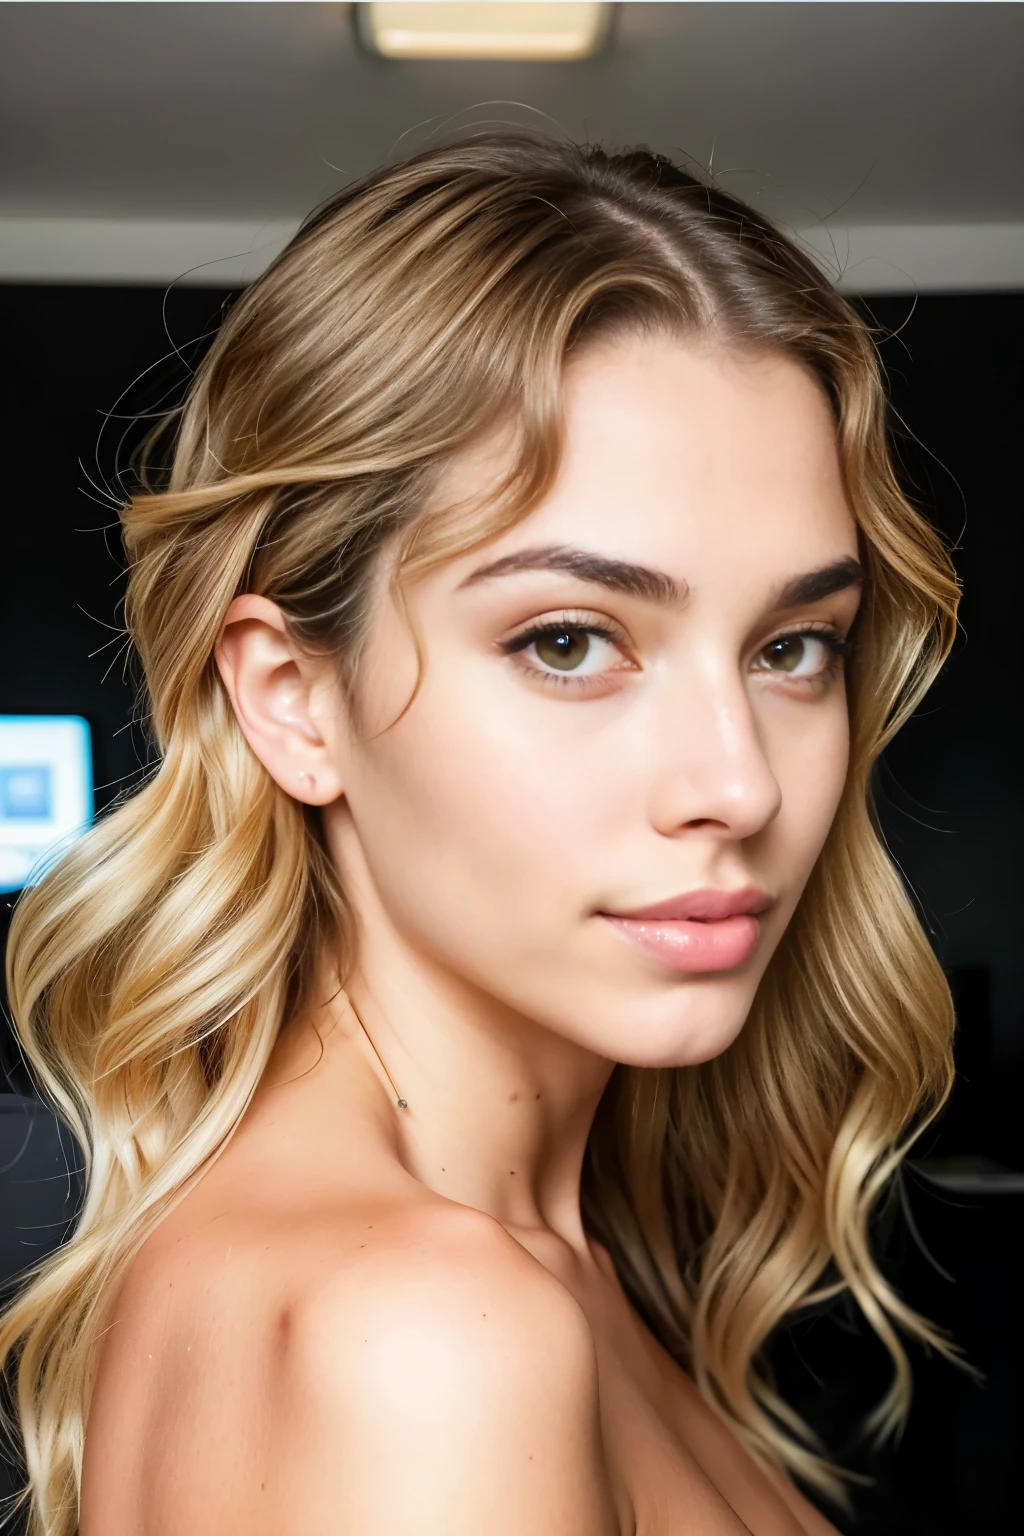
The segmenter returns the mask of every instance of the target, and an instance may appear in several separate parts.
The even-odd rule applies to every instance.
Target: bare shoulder
[[[780,1472],[775,1471],[774,1480],[784,1501],[800,1523],[807,1536],[839,1536],[838,1530],[794,1484]]]
[[[81,1536],[135,1536],[141,1531],[207,1536],[244,1526],[254,1536],[282,1536],[300,1516],[305,1536],[438,1536],[455,1530],[593,1536],[615,1533],[601,1447],[595,1348],[588,1323],[576,1300],[493,1219],[473,1210],[431,1197],[401,1201],[362,1201],[340,1210],[254,1220],[226,1210],[169,1221],[132,1268],[105,1344],[87,1427],[82,1496]]]
[[[603,1465],[594,1343],[583,1310],[564,1288],[490,1217],[458,1207],[425,1210],[368,1235],[358,1261],[339,1266],[298,1301],[288,1316],[278,1387],[282,1425],[275,1477],[283,1512],[301,1495],[309,1536],[362,1532],[383,1536],[430,1536],[454,1530],[594,1536],[617,1531]]]

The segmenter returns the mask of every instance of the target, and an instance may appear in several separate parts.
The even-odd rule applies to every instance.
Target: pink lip
[[[772,904],[772,898],[756,887],[747,886],[733,890],[701,889],[684,893],[661,902],[613,915],[633,920],[670,919],[685,919],[706,922],[714,922],[740,914],[760,914]]]
[[[622,936],[675,970],[692,973],[712,972],[732,969],[748,960],[755,949],[762,929],[757,916],[770,906],[773,898],[752,886],[732,891],[698,890],[626,913],[600,913]]]

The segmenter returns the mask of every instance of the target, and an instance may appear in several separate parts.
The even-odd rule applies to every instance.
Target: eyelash
[[[531,644],[549,634],[583,633],[607,640],[625,650],[625,637],[620,630],[566,613],[561,619],[542,622],[500,644],[499,649],[506,655],[514,655],[523,651]],[[767,640],[761,650],[781,640],[808,637],[820,640],[830,653],[827,662],[820,672],[809,678],[794,678],[795,682],[814,683],[835,677],[852,651],[852,641],[843,638],[831,624],[806,625],[799,629],[781,632]],[[579,676],[572,673],[550,672],[530,663],[518,660],[517,665],[526,673],[556,687],[570,687],[581,693],[590,691],[588,685],[599,685],[608,674],[602,673]]]
[[[506,656],[524,651],[530,644],[547,635],[567,633],[595,635],[625,650],[625,638],[619,630],[566,613],[561,619],[543,622],[500,644],[499,648]],[[606,674],[598,674],[582,677],[569,673],[549,672],[531,663],[519,661],[517,665],[524,671],[555,687],[570,687],[579,692],[589,691],[588,684],[592,686],[602,681]]]
[[[759,651],[759,655],[768,647],[782,640],[808,637],[819,640],[826,648],[828,654],[825,663],[819,672],[807,678],[794,678],[793,681],[811,684],[833,679],[840,671],[853,650],[851,639],[844,639],[834,627],[827,623],[806,625],[796,630],[784,631],[770,638]],[[768,671],[772,669],[763,668],[759,670]]]

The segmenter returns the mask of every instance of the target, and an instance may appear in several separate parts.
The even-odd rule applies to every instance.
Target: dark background
[[[1022,533],[1017,454],[1024,378],[1024,294],[930,295],[861,300],[866,315],[890,334],[881,344],[895,408],[894,445],[910,497],[949,535],[964,584],[961,639],[939,683],[879,767],[877,787],[884,829],[957,995],[959,1082],[953,1102],[902,1182],[903,1207],[879,1215],[878,1240],[887,1270],[911,1303],[951,1329],[983,1381],[914,1350],[918,1394],[902,1445],[873,1454],[855,1440],[856,1423],[885,1383],[884,1357],[866,1329],[841,1308],[794,1323],[778,1341],[774,1357],[781,1384],[834,1450],[876,1480],[854,1494],[857,1519],[837,1522],[853,1533],[1013,1533],[1024,1529],[1022,1363],[1020,1223],[1024,1202],[1024,1165],[1024,948],[1019,935],[1024,841],[1019,744]],[[221,289],[0,284],[0,325],[8,391],[2,422],[6,492],[1,527],[0,713],[81,713],[92,725],[98,810],[133,782],[147,756],[123,656],[118,602],[123,590],[115,504],[141,431],[136,417],[175,398],[232,296]],[[32,1094],[10,1036],[0,1046],[9,1097],[0,1098],[0,1277],[11,1276],[61,1238],[74,1214],[78,1190],[73,1147],[50,1117],[16,1096]],[[5,937],[11,897],[0,897],[0,944]]]

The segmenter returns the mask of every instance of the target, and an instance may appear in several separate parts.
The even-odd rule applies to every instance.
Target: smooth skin
[[[858,611],[857,532],[843,489],[829,407],[818,385],[794,362],[656,335],[611,340],[582,353],[566,369],[566,453],[553,489],[517,528],[419,579],[407,595],[427,656],[421,689],[403,715],[416,675],[415,643],[381,581],[360,682],[361,729],[348,717],[331,663],[300,653],[272,602],[249,594],[231,604],[216,655],[247,742],[288,794],[321,807],[329,847],[360,918],[359,964],[342,992],[325,964],[322,1008],[284,1028],[259,1091],[227,1149],[146,1244],[132,1268],[107,1332],[87,1430],[80,1536],[285,1536],[742,1536],[836,1536],[832,1526],[789,1484],[751,1459],[633,1312],[605,1251],[583,1232],[578,1189],[587,1133],[614,1064],[696,1064],[723,1051],[742,1029],[759,981],[822,848],[845,782],[849,741],[840,645]],[[772,896],[754,955],[733,970],[683,975],[632,946],[603,917],[695,889],[750,886]],[[624,593],[566,570],[529,569],[469,578],[500,558],[554,545],[659,570],[679,589]],[[451,466],[441,500],[485,488],[505,464],[509,441],[497,430]],[[847,562],[834,592],[794,602],[793,581]],[[571,631],[510,650],[509,642],[549,620]]]

